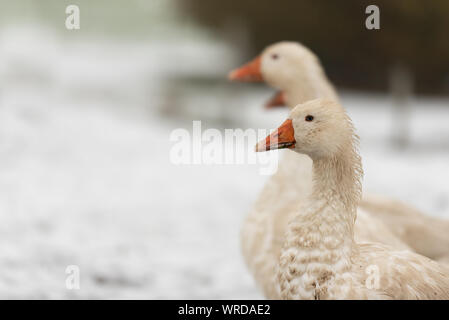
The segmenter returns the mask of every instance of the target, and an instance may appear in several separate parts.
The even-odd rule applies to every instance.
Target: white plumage
[[[292,152],[288,152],[281,161],[278,171],[272,176],[264,187],[255,205],[246,218],[242,230],[242,247],[245,260],[256,280],[268,298],[278,298],[275,271],[278,264],[282,244],[284,241],[288,223],[293,217],[297,209],[310,194],[312,185],[312,161],[308,156]],[[371,241],[386,244],[398,249],[410,249],[435,259],[445,259],[449,252],[449,222],[424,215],[417,210],[397,201],[378,196],[368,195],[362,199],[358,208],[358,218],[354,228],[355,240],[360,241]],[[296,104],[323,97],[338,101],[337,94],[328,80],[316,56],[308,49],[298,43],[282,42],[268,47],[259,57],[249,64],[253,76],[246,74],[244,80],[263,80],[272,86],[281,90],[286,103],[292,109]],[[230,78],[238,79],[238,70],[231,73]],[[447,231],[436,233],[432,230]]]
[[[257,147],[258,151],[283,148],[283,144],[277,144],[274,139],[277,134],[280,142],[289,143],[295,152],[306,154],[313,159],[313,185],[310,194],[295,211],[294,217],[288,225],[285,241],[281,250],[279,267],[277,271],[281,298],[288,299],[449,299],[449,268],[425,257],[407,250],[398,250],[390,246],[371,242],[360,243],[354,239],[354,226],[357,214],[357,205],[361,197],[361,179],[363,174],[360,157],[358,153],[358,138],[355,134],[351,121],[339,104],[329,100],[317,99],[298,106],[290,113],[291,122],[287,126],[272,134],[270,139],[260,142]],[[292,132],[288,139],[282,136],[281,130]],[[313,121],[304,120],[311,114]]]

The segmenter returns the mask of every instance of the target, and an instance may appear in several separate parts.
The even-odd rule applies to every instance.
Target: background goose
[[[296,152],[308,155],[313,161],[313,190],[297,211],[293,220],[289,223],[285,242],[282,249],[278,273],[281,297],[288,299],[449,299],[449,269],[423,256],[406,250],[400,251],[389,246],[369,242],[360,244],[354,240],[354,225],[357,214],[357,205],[361,197],[362,164],[358,151],[358,138],[355,134],[352,122],[338,103],[328,100],[317,99],[298,106],[292,110],[289,119],[268,137],[257,144],[256,151],[265,151],[274,149],[289,148]]]
[[[265,107],[267,108],[282,107],[286,105],[284,93],[283,92],[279,90],[280,91],[275,92],[275,94],[266,102]]]

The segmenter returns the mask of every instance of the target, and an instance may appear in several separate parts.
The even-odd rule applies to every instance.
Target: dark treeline
[[[351,88],[375,90],[385,90],[388,86],[388,76],[392,67],[398,64],[405,66],[411,71],[415,79],[416,92],[445,94],[449,94],[449,0],[378,0],[374,1],[354,0],[337,1],[321,0],[246,0],[232,1],[210,0],[177,0],[182,10],[203,25],[218,31],[218,35],[228,32],[230,25],[242,26],[248,34],[248,58],[267,45],[280,40],[294,40],[302,42],[319,55],[331,80],[340,86]],[[372,3],[380,7],[380,30],[366,30],[365,25],[365,8]]]

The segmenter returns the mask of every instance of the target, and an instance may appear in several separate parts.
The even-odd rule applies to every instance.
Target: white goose
[[[423,256],[406,250],[400,251],[391,247],[377,243],[359,243],[354,240],[354,225],[357,214],[357,205],[361,196],[361,179],[363,174],[360,157],[358,153],[358,140],[351,121],[339,104],[330,100],[317,99],[295,107],[291,112],[289,118],[274,132],[264,140],[257,144],[256,151],[289,148],[298,153],[309,155],[313,162],[313,186],[310,194],[295,211],[295,215],[289,224],[279,263],[278,276],[281,297],[285,299],[449,299],[449,269]]]
[[[311,189],[312,162],[309,157],[293,153],[287,153],[282,160],[278,172],[272,176],[262,191],[255,205],[244,222],[241,239],[244,259],[268,298],[277,298],[274,270],[278,260],[288,222],[294,209],[307,197]],[[337,99],[335,91],[325,75],[317,57],[308,49],[298,43],[282,42],[269,47],[258,57],[244,66],[230,73],[230,79],[245,81],[264,81],[281,90],[267,106],[280,105],[284,99],[287,105],[292,107],[299,103],[322,97]],[[355,236],[358,240],[379,242],[391,245],[399,249],[413,247],[416,251],[433,258],[442,258],[449,252],[449,232],[435,232],[434,230],[449,230],[449,224],[438,219],[428,217],[401,203],[380,197],[366,196],[360,203],[358,219],[355,228]],[[385,225],[381,220],[386,221]]]

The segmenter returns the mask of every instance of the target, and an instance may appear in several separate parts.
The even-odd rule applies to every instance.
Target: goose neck
[[[295,107],[297,104],[320,98],[328,98],[338,102],[338,97],[334,89],[320,65],[316,63],[310,63],[302,68],[302,72],[297,72],[297,74],[288,81],[284,90],[288,106],[291,108]]]

